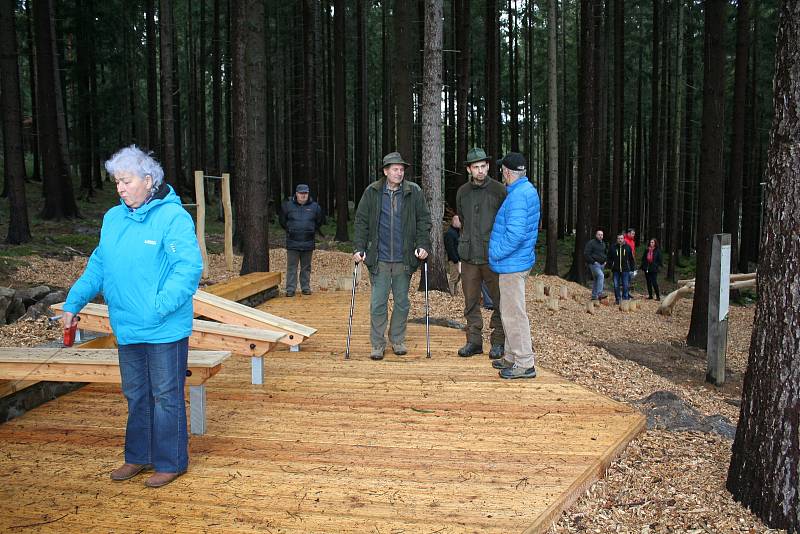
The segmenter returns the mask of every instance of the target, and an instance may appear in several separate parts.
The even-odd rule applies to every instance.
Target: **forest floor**
[[[747,510],[734,501],[724,485],[731,454],[732,433],[739,415],[741,383],[746,368],[755,306],[731,306],[730,317],[726,386],[717,388],[705,383],[705,353],[686,346],[692,300],[679,301],[672,316],[656,315],[657,302],[646,299],[638,280],[633,293],[642,305],[638,312],[624,313],[613,306],[600,306],[593,315],[585,311],[590,289],[561,279],[537,274],[528,280],[528,308],[537,363],[587,388],[630,405],[648,415],[648,430],[635,439],[611,465],[603,477],[552,526],[551,533],[594,532],[772,532]],[[20,247],[0,246],[0,285],[19,287],[43,284],[67,289],[81,273],[99,234],[100,215],[114,201],[96,200],[80,204],[86,218],[73,223],[51,223],[33,218],[34,242]],[[324,240],[323,249],[314,254],[312,284],[314,290],[329,290],[339,278],[352,277],[352,262],[346,245]],[[0,327],[0,346],[31,346],[60,338],[61,328],[42,318]],[[463,324],[463,296],[430,291],[430,318]],[[570,296],[577,295],[580,300],[561,300],[559,311],[549,311],[545,304],[532,301],[532,283],[538,277],[547,285],[567,286]],[[236,274],[225,270],[221,250],[221,225],[209,222],[210,277],[204,284],[222,281]],[[280,232],[271,232],[270,270],[285,271],[285,253]],[[412,290],[412,321],[424,317],[424,293]],[[362,274],[359,289],[368,287],[368,277]],[[488,324],[489,312],[484,310],[484,324]],[[419,273],[411,283],[417,288]],[[561,266],[569,265],[564,254]],[[537,267],[544,262],[541,252]],[[236,257],[237,271],[242,258]]]

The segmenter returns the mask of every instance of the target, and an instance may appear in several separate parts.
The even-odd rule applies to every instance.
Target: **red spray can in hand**
[[[77,319],[69,327],[65,327],[63,331],[63,347],[72,347],[75,341],[75,336],[77,328]]]

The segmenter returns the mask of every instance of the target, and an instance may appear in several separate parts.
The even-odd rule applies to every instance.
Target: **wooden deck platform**
[[[161,491],[143,487],[143,476],[124,483],[111,482],[107,473],[121,462],[126,408],[118,386],[94,384],[44,405],[0,427],[0,531],[84,532],[89,526],[100,531],[191,532],[541,532],[601,474],[612,459],[644,426],[644,417],[629,408],[541,369],[537,380],[501,381],[485,356],[461,359],[454,352],[464,342],[461,331],[432,326],[432,359],[425,359],[425,325],[409,324],[408,355],[400,358],[389,353],[382,363],[368,360],[368,298],[360,294],[355,319],[351,361],[343,360],[350,292],[330,292],[268,301],[263,310],[319,328],[298,353],[281,347],[267,359],[264,386],[250,385],[247,360],[230,358],[208,392],[208,434],[191,438],[191,471]]]

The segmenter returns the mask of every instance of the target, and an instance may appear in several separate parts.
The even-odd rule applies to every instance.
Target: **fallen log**
[[[675,305],[678,300],[684,296],[689,295],[694,293],[694,279],[680,282],[686,282],[686,284],[667,295],[662,301],[656,313],[667,316],[671,316]],[[740,278],[729,285],[729,290],[736,290],[756,287],[756,282],[755,273],[748,273],[753,275],[752,278]]]

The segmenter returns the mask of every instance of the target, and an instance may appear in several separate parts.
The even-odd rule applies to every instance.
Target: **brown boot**
[[[147,487],[156,488],[164,486],[172,482],[184,473],[182,472],[178,473],[162,472],[156,472],[144,482]]]
[[[124,481],[132,478],[142,471],[151,467],[149,464],[137,464],[125,463],[120,467],[112,471],[110,475],[111,479],[115,481]]]

